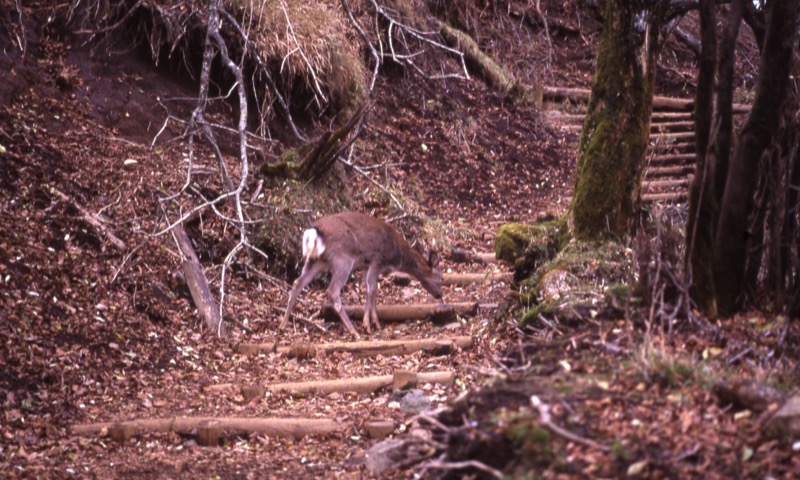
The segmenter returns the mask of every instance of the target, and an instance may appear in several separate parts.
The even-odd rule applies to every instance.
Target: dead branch
[[[569,441],[600,450],[606,452],[610,451],[609,447],[600,444],[592,440],[577,435],[553,423],[549,410],[549,404],[543,403],[538,396],[534,395],[530,397],[531,406],[539,412],[539,421],[545,428]]]
[[[699,40],[690,34],[678,27],[674,29],[673,34],[675,38],[686,46],[695,53],[696,56],[699,57],[701,52],[701,45]]]
[[[433,39],[437,32],[423,32],[401,22],[388,13],[376,0],[369,0],[377,17],[381,18],[388,23],[387,32],[389,53],[382,53],[383,57],[387,57],[400,64],[405,64],[424,77],[430,79],[439,79],[452,78],[469,80],[470,76],[466,65],[464,53],[454,48],[449,47]],[[414,63],[414,58],[424,52],[412,52],[406,43],[403,50],[407,53],[399,53],[395,45],[396,40],[395,36],[406,34],[422,43],[427,44],[457,57],[461,65],[462,73],[442,74],[428,74]],[[382,48],[378,49],[383,52]]]
[[[209,330],[218,330],[223,334],[222,319],[218,306],[211,293],[207,279],[189,238],[183,226],[179,224],[171,231],[173,238],[181,253],[184,276],[192,298],[200,316]]]
[[[54,187],[51,191],[65,202],[77,209],[81,214],[84,221],[97,230],[98,233],[108,239],[113,246],[119,250],[124,251],[126,247],[125,243],[120,239],[99,219],[98,215],[91,213],[66,194],[55,188]]]

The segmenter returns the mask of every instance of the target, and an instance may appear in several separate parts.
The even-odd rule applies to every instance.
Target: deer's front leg
[[[348,265],[344,265],[340,264],[331,269],[332,277],[327,292],[335,310],[347,329],[356,339],[360,339],[360,336],[353,325],[344,309],[341,299],[341,291],[345,284],[352,268],[352,262]]]

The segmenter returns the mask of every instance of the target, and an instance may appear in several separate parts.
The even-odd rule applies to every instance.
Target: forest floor
[[[775,356],[775,338],[798,338],[782,319],[755,312],[727,322],[712,336],[687,326],[667,336],[619,316],[520,331],[507,315],[512,291],[507,283],[489,278],[477,285],[444,287],[446,302],[479,302],[477,313],[438,325],[424,320],[389,324],[368,339],[381,340],[468,336],[473,346],[454,351],[372,356],[337,351],[311,358],[290,358],[279,353],[241,354],[237,348],[248,342],[315,343],[349,340],[343,326],[311,317],[324,298],[319,284],[305,292],[292,327],[277,333],[288,284],[268,281],[242,268],[227,278],[227,307],[250,332],[234,327],[225,339],[203,331],[187,291],[177,273],[180,261],[170,235],[151,235],[158,229],[155,198],[163,191],[176,191],[184,180],[185,163],[180,144],[162,142],[151,145],[167,116],[190,112],[194,91],[133,54],[88,51],[70,37],[31,34],[24,54],[5,43],[0,59],[0,269],[0,403],[0,469],[7,478],[303,478],[368,478],[366,451],[377,442],[364,432],[368,420],[390,420],[398,439],[412,427],[411,418],[389,387],[369,394],[272,392],[249,399],[241,386],[386,375],[399,371],[453,371],[454,385],[419,384],[431,409],[445,408],[461,396],[460,416],[447,425],[462,424],[461,439],[450,451],[517,474],[536,470],[543,476],[701,478],[790,477],[800,470],[792,445],[761,437],[757,415],[743,415],[719,403],[709,387],[720,378],[754,378],[789,388],[797,382],[796,352],[789,348]],[[361,152],[362,165],[385,165],[380,181],[395,183],[427,216],[437,219],[450,247],[492,253],[495,231],[506,222],[528,222],[563,214],[571,192],[577,134],[552,127],[532,106],[508,104],[477,82],[430,84],[411,79],[382,79]],[[333,434],[296,437],[226,434],[217,447],[200,447],[192,434],[148,433],[122,443],[100,435],[78,436],[71,429],[79,423],[182,417],[298,417],[334,420],[344,428]],[[551,404],[553,419],[582,438],[593,438],[601,447],[554,436],[549,446],[502,436],[500,428],[519,421],[534,394]],[[191,228],[203,261],[216,265],[234,236],[209,221]],[[403,286],[384,281],[380,290],[380,303],[433,302],[415,283]],[[351,191],[371,193],[358,196],[355,207],[381,215],[380,191],[358,175],[353,177]],[[576,59],[557,56],[552,79],[587,88],[590,74],[570,75]],[[446,273],[508,272],[509,265],[455,262],[445,257]],[[412,469],[386,474],[393,478],[440,474],[455,466],[443,463],[423,471]],[[363,289],[354,283],[346,289],[345,302],[356,305],[363,301]],[[216,286],[221,272],[212,267],[206,272]],[[165,137],[179,135],[181,126],[169,125]],[[662,94],[686,94],[676,86]]]

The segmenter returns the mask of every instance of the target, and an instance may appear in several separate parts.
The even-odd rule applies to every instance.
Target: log
[[[694,121],[693,113],[689,112],[653,112],[651,116],[651,122],[674,121],[682,120],[689,121]]]
[[[474,316],[477,312],[478,303],[472,302],[465,303],[445,304],[399,304],[377,305],[377,312],[380,322],[398,322],[410,320],[429,318],[434,321],[441,321],[453,319],[456,315],[467,316]],[[325,304],[320,311],[322,317],[330,321],[338,320],[338,315],[330,304]],[[350,318],[363,318],[364,312],[364,306],[344,306],[345,311]]]
[[[479,45],[469,34],[448,25],[443,22],[439,22],[439,32],[447,45],[462,52],[466,62],[492,89],[504,95],[510,94],[517,84],[511,72],[480,49]],[[536,106],[542,106],[540,101]]]
[[[197,430],[197,441],[200,446],[216,446],[218,445],[221,432],[220,424],[217,420],[207,419],[209,420],[204,420],[198,423]]]
[[[695,138],[695,134],[692,130],[691,132],[655,132],[650,134],[651,141],[653,139],[665,140],[669,141],[676,140],[674,141],[683,140],[692,140],[693,143]]]
[[[642,194],[642,201],[647,203],[652,202],[674,202],[683,201],[687,200],[688,196],[688,192],[684,191],[679,192],[674,192],[658,194]]]
[[[395,427],[394,423],[390,421],[382,420],[378,420],[374,421],[370,421],[365,423],[365,428],[372,439],[381,440],[385,438],[394,431]]]
[[[498,262],[494,252],[475,252],[458,248],[453,248],[450,255],[450,259],[455,262],[462,263],[479,263],[490,264]]]
[[[588,102],[591,92],[589,89],[577,88],[567,88],[549,87],[545,86],[543,89],[543,95],[546,100],[559,99],[566,99],[581,102]],[[687,111],[692,111],[694,107],[694,99],[687,99],[659,96],[653,96],[653,108],[658,109]],[[739,113],[749,112],[750,108],[749,105],[738,104],[734,104],[733,107],[734,112]]]
[[[394,375],[384,375],[371,377],[351,378],[298,382],[277,383],[264,386],[266,390],[274,393],[282,391],[289,393],[305,393],[316,392],[321,394],[353,392],[361,394],[371,393],[381,388],[392,386]],[[451,371],[438,371],[417,374],[418,383],[438,383],[449,387],[453,385],[455,380],[455,374]]]
[[[679,179],[666,180],[650,181],[646,181],[642,183],[642,187],[646,189],[660,189],[667,188],[688,187],[690,180],[689,178],[683,178]]]
[[[647,169],[645,174],[645,178],[657,177],[666,176],[681,175],[693,172],[695,169],[694,165],[677,165],[679,166],[660,167],[656,167]]]
[[[396,392],[402,390],[406,390],[417,387],[418,382],[418,376],[416,373],[408,371],[397,371],[393,374],[392,385],[392,390]]]
[[[494,272],[488,272],[484,273],[475,273],[447,274],[443,275],[442,284],[445,286],[467,286],[475,284],[480,285],[489,282],[511,282],[513,279],[513,274],[509,272],[496,273]]]
[[[182,267],[187,285],[198,312],[206,327],[211,330],[218,330],[221,336],[225,336],[225,329],[220,317],[219,306],[211,293],[207,279],[189,238],[182,225],[178,224],[172,230],[173,237],[183,256]]]
[[[651,132],[676,131],[689,131],[694,129],[694,121],[669,121],[671,122],[651,123]]]
[[[281,346],[275,349],[275,343],[267,343],[255,344],[249,343],[241,344],[238,349],[239,353],[249,355],[276,351],[280,354],[293,357],[297,350],[305,350],[313,353],[312,357],[320,353],[347,352],[365,356],[390,355],[405,355],[420,351],[448,352],[455,348],[470,348],[473,344],[472,336],[457,336],[455,337],[443,337],[428,339],[417,339],[350,342],[333,342],[329,343]]]
[[[681,162],[685,162],[689,161],[693,163],[696,157],[694,153],[682,154],[671,154],[655,155],[650,158],[650,163],[660,163]]]
[[[107,422],[71,425],[70,430],[73,435],[87,436],[92,435],[106,435],[116,428],[126,428],[137,435],[156,432],[166,433],[170,431],[183,434],[190,434],[204,425],[212,424],[217,426],[221,430],[265,434],[274,436],[299,438],[306,435],[329,434],[348,428],[350,424],[337,422],[333,420],[324,418],[253,418],[231,417],[166,417],[168,418],[141,419],[118,422]]]
[[[551,121],[569,123],[578,123],[582,124],[585,119],[585,114],[571,114],[561,113],[554,110],[547,113],[547,118]]]

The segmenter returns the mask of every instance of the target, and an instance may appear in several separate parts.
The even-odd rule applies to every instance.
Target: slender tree
[[[745,275],[749,242],[748,219],[753,210],[753,197],[758,179],[760,158],[769,145],[778,127],[782,102],[785,98],[792,66],[792,52],[795,45],[798,8],[798,0],[782,0],[769,2],[769,11],[755,100],[751,112],[739,137],[739,142],[731,160],[722,195],[714,245],[715,284],[717,292],[717,304],[722,314],[730,314],[742,307],[745,296]]]

